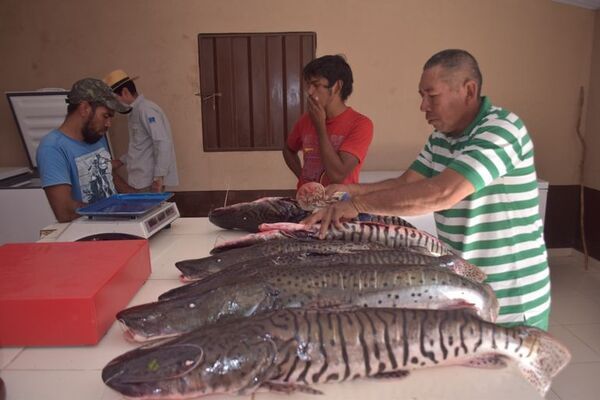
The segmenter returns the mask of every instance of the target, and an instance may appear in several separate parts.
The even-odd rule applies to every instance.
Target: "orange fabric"
[[[349,107],[341,114],[325,123],[330,141],[336,150],[352,154],[360,161],[342,183],[358,183],[359,174],[373,136],[373,122],[368,118]],[[306,112],[296,123],[287,140],[288,147],[294,152],[303,151],[303,166],[301,176],[297,184],[297,188],[308,182],[319,182],[326,186],[330,183],[325,173],[325,169],[320,156],[318,135],[309,116]]]

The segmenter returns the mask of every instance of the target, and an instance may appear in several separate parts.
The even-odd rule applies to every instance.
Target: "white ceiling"
[[[600,9],[600,0],[553,0],[556,2],[573,5],[585,8],[587,9],[596,10]]]

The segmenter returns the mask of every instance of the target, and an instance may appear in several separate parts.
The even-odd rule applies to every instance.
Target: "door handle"
[[[216,108],[216,98],[222,96],[222,93],[218,92],[216,92],[209,95],[203,96],[201,96],[202,101],[212,100],[212,107],[214,111]],[[199,92],[198,95],[200,95]]]

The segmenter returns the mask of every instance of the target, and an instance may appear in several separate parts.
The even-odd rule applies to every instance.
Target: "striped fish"
[[[141,347],[115,358],[102,371],[102,379],[108,386],[126,396],[153,399],[182,399],[219,393],[250,394],[260,388],[287,393],[298,391],[309,393],[322,393],[310,385],[328,382],[339,382],[366,377],[376,378],[405,376],[413,369],[454,365],[482,368],[497,368],[514,361],[523,375],[543,396],[549,388],[552,378],[568,364],[571,354],[560,342],[537,328],[523,326],[506,328],[482,320],[464,309],[442,311],[386,308],[378,309],[366,308],[351,310],[315,310],[287,309],[209,326],[154,346]]]
[[[435,237],[421,230],[403,226],[381,224],[369,222],[342,222],[342,229],[337,229],[334,225],[330,225],[324,240],[340,240],[358,243],[367,242],[377,242],[391,248],[410,248],[415,251],[420,251],[426,254],[437,256],[449,254],[454,254],[449,248]],[[234,248],[247,246],[267,240],[275,240],[287,238],[319,240],[318,235],[320,226],[317,224],[309,226],[301,224],[285,223],[275,223],[271,224],[262,224],[260,227],[261,233],[247,235],[230,241],[226,241],[215,246],[211,252],[215,253]]]
[[[232,274],[214,284],[185,287],[166,294],[170,299],[135,306],[120,311],[116,317],[123,327],[128,339],[139,341],[153,340],[182,334],[205,325],[214,323],[224,319],[253,315],[282,308],[348,306],[375,307],[409,307],[425,309],[433,309],[471,306],[486,320],[494,321],[497,316],[497,300],[490,287],[455,274],[447,269],[431,266],[395,266],[385,265],[363,266],[341,265],[313,267],[303,265],[294,267],[270,267],[253,269],[251,274]]]
[[[416,227],[404,219],[398,216],[381,215],[375,214],[364,213],[360,213],[356,220],[353,220],[353,222],[370,222],[379,224],[390,225],[403,226],[416,229]]]
[[[209,221],[215,225],[224,229],[237,229],[252,232],[259,232],[259,226],[263,223],[270,223],[287,222],[296,223],[309,216],[310,212],[303,210],[295,199],[283,197],[264,197],[251,202],[244,202],[214,209],[210,211],[208,215]],[[360,214],[360,220],[381,223],[413,227],[410,223],[400,217],[394,216],[386,216],[370,214]]]

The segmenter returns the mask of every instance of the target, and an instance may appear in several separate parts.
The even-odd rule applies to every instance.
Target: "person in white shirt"
[[[115,169],[125,165],[127,169],[128,181],[129,185],[141,192],[163,192],[166,186],[175,186],[179,184],[174,147],[169,121],[161,108],[156,104],[138,93],[134,81],[137,77],[130,78],[123,70],[116,70],[104,77],[104,82],[109,85],[120,101],[133,107],[128,116],[129,144],[127,153],[114,162]]]

